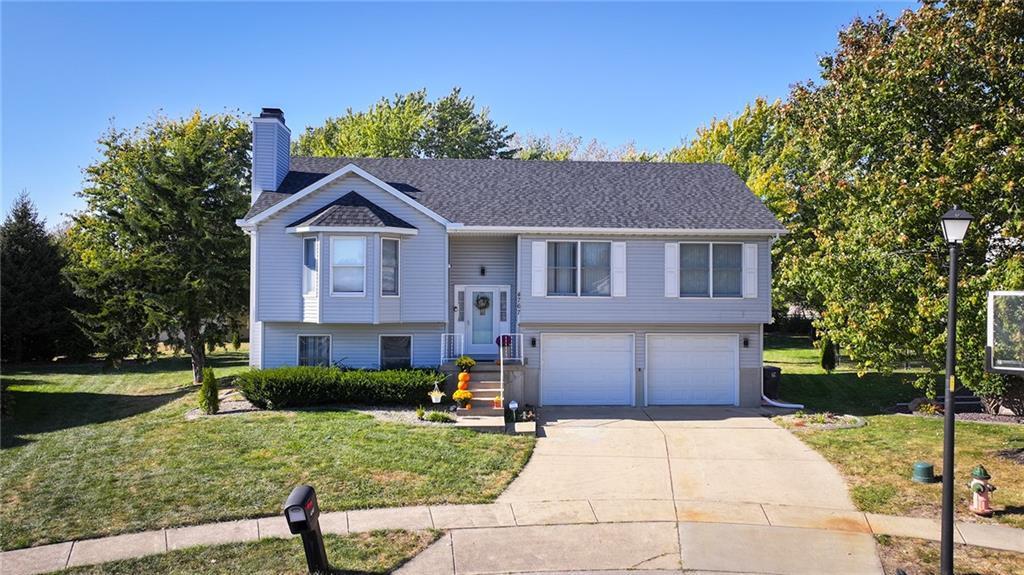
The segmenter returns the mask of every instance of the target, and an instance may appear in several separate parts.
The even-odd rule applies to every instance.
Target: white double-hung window
[[[682,243],[679,247],[679,296],[684,297],[743,297],[743,245],[728,243]]]
[[[365,294],[366,265],[366,237],[346,237],[336,236],[331,238],[330,244],[331,258],[331,296],[361,296]]]
[[[316,238],[311,237],[303,239],[303,294],[306,296],[315,296],[317,292],[318,277],[317,274],[317,267],[318,260],[317,247],[318,243]]]
[[[610,296],[612,280],[611,251],[612,242],[603,241],[549,241],[547,245],[547,296]]]

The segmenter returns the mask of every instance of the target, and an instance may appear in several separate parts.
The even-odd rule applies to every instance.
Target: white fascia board
[[[449,226],[449,221],[398,190],[392,186],[354,164],[349,164],[344,167],[324,177],[280,202],[247,220],[248,224],[255,224],[268,218],[305,197],[329,184],[339,178],[349,174],[355,174],[365,179],[444,226]]]
[[[607,235],[651,235],[692,236],[766,236],[785,235],[788,231],[775,229],[706,229],[684,228],[613,228],[591,227],[541,227],[519,226],[469,226],[460,224],[448,225],[448,231],[453,234],[464,233],[529,234],[566,234],[575,235],[584,234]]]
[[[375,227],[369,226],[363,227],[341,226],[295,226],[286,228],[286,232],[291,233],[311,233],[318,232],[341,233],[377,233],[407,235],[417,235],[419,230],[406,228],[388,227]]]

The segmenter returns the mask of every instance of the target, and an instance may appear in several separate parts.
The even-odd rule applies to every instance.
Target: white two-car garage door
[[[634,336],[630,334],[543,334],[541,338],[541,401],[543,405],[632,405],[634,396]]]
[[[739,351],[738,335],[687,335],[647,334],[647,403],[651,405],[738,405]]]

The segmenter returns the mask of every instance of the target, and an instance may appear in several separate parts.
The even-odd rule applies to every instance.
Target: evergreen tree
[[[56,241],[45,229],[45,220],[39,218],[36,208],[27,194],[22,192],[16,199],[0,230],[0,323],[3,327],[0,339],[2,356],[6,361],[15,362],[37,360],[49,360],[58,355],[80,355],[88,352],[88,345],[82,343],[82,334],[75,324],[69,307],[75,300],[68,284],[62,276],[63,258]],[[70,352],[62,348],[64,343],[73,343],[77,348]]]

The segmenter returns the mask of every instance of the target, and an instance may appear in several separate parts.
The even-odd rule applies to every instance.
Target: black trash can
[[[764,395],[771,399],[779,399],[779,390],[781,382],[781,368],[774,366],[763,366],[763,391]]]

